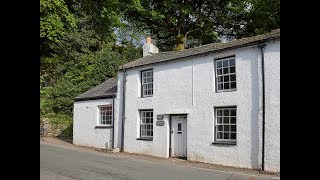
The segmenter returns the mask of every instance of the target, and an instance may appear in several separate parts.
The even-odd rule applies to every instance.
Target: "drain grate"
[[[263,171],[259,171],[259,174],[271,175],[280,176],[280,173],[275,172]]]

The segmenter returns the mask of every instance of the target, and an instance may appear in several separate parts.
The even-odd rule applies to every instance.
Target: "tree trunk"
[[[176,47],[175,50],[177,51],[186,49],[185,48],[185,36],[180,34],[181,35],[176,36]]]

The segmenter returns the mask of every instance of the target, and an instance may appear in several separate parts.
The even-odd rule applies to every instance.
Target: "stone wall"
[[[42,130],[43,134],[43,136],[46,137],[57,137],[68,138],[72,138],[72,134],[71,136],[66,134],[65,132],[67,128],[71,128],[65,125],[61,125],[52,123],[51,124],[48,118],[45,118],[40,121],[40,135]],[[71,127],[72,129],[72,126]]]

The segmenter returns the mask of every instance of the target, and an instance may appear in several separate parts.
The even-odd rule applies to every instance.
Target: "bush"
[[[53,115],[50,119],[49,117],[49,122],[56,125],[62,125],[67,126],[72,125],[73,119],[72,121],[72,116],[64,114],[57,114]]]

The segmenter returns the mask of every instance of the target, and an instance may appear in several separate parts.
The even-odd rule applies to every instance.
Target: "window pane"
[[[235,59],[230,59],[229,62],[230,66],[235,65]]]
[[[221,76],[220,75],[217,79],[217,81],[218,83],[223,82],[223,77]]]
[[[218,84],[218,90],[222,90],[223,89],[222,85],[223,87],[223,83],[219,83],[221,84]]]
[[[218,61],[217,64],[217,68],[223,67],[222,66],[222,61]]]
[[[224,138],[222,139],[229,139],[229,133],[224,133]]]
[[[151,111],[150,117],[153,117],[153,111]]]
[[[223,123],[225,124],[229,124],[229,117],[224,117]]]
[[[182,127],[182,123],[178,123],[178,131],[181,131]]]
[[[232,81],[236,81],[236,75],[230,75],[230,80]]]
[[[217,117],[217,123],[221,124],[222,122],[222,117]]]
[[[147,131],[147,136],[150,136],[150,131]]]
[[[236,133],[231,133],[231,139],[236,139]]]
[[[235,66],[231,67],[230,68],[230,73],[235,73]]]
[[[229,80],[229,75],[225,76],[224,76],[223,80],[224,78],[224,82],[228,82]]]
[[[231,82],[231,89],[235,89],[236,87],[236,82]]]
[[[224,125],[224,131],[231,131],[229,129],[229,125]]]
[[[221,75],[222,73],[222,69],[217,69],[217,75]]]
[[[223,68],[223,74],[228,74],[229,72],[228,68]]]
[[[235,124],[236,122],[236,117],[231,117],[231,124]]]
[[[232,132],[236,132],[236,125],[231,125],[231,130]]]
[[[218,133],[217,134],[217,139],[222,139],[222,134],[224,133],[220,132]]]
[[[222,110],[217,110],[217,116],[222,116]]]
[[[224,89],[230,89],[229,83],[224,83]]]
[[[229,110],[224,110],[224,116],[229,116]]]
[[[223,67],[227,67],[228,65],[228,60],[224,60],[226,61],[223,61]]]
[[[232,109],[230,110],[231,116],[236,116],[236,109]]]
[[[221,125],[216,126],[218,127],[217,130],[219,131],[223,131],[223,126]]]
[[[146,121],[144,117],[141,117],[141,123],[145,123]]]

